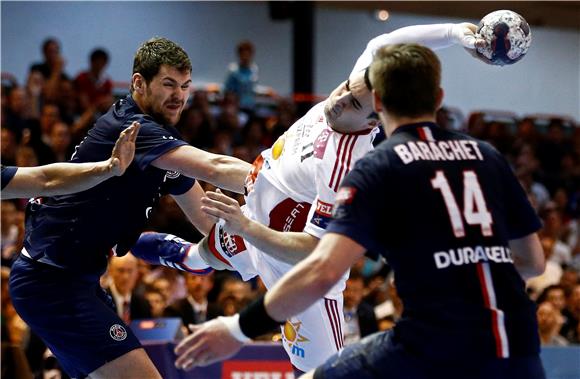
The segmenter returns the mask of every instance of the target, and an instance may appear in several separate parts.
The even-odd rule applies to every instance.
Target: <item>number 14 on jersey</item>
[[[450,219],[452,228],[455,236],[460,238],[465,236],[465,229],[463,220],[470,225],[480,225],[483,236],[490,236],[493,234],[492,229],[492,216],[487,207],[485,199],[477,176],[474,171],[467,171],[463,172],[463,184],[464,188],[463,193],[463,213],[459,207],[456,198],[451,190],[449,183],[443,171],[437,171],[435,176],[431,181],[433,188],[441,191]]]

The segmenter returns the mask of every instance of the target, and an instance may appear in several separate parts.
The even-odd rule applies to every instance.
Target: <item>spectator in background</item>
[[[568,345],[568,341],[558,333],[564,322],[564,318],[560,312],[552,303],[546,301],[539,304],[537,311],[537,316],[540,340],[542,346],[564,346]]]
[[[167,303],[165,295],[160,291],[151,287],[145,288],[144,297],[148,301],[151,311],[151,317],[157,318],[164,317],[164,313],[166,306],[167,308]]]
[[[138,268],[137,259],[131,254],[127,254],[121,257],[114,256],[110,259],[109,268],[110,283],[107,291],[112,298],[116,306],[117,313],[128,326],[131,320],[151,317],[151,311],[149,303],[144,297],[135,292],[136,285],[138,274]]]
[[[151,282],[166,294],[168,304],[172,303],[178,299],[183,298],[187,295],[186,285],[184,275],[177,270],[170,269],[164,266],[157,266],[151,270],[145,279],[146,282]],[[167,281],[168,285],[162,282],[158,282],[161,278]]]
[[[109,61],[109,55],[103,48],[95,48],[90,55],[90,64],[89,69],[78,74],[74,81],[75,86],[79,100],[80,110],[83,112],[89,109],[104,113],[113,102],[113,93],[112,95],[113,85],[112,81],[105,73],[105,69]]]
[[[50,147],[54,156],[54,162],[64,162],[70,159],[74,151],[74,147],[71,143],[71,131],[69,125],[63,122],[58,122],[53,125],[50,135]]]
[[[23,235],[22,230],[24,225],[20,225],[23,219],[23,215],[19,217],[19,211],[14,201],[6,200],[1,202],[0,212],[1,216],[0,224],[1,234],[0,244],[1,248],[1,266],[11,266],[13,257],[16,256],[22,247]]]
[[[557,310],[561,312],[565,309],[566,305],[566,298],[565,294],[564,289],[561,285],[555,284],[556,285],[551,285],[545,288],[538,298],[536,303],[540,304],[546,301],[551,303]]]
[[[16,161],[16,152],[18,144],[18,140],[15,132],[8,128],[3,126],[1,129],[1,137],[0,135],[1,142],[0,146],[1,152],[1,156],[2,164],[9,166],[15,165]]]
[[[546,263],[544,272],[540,275],[527,280],[527,287],[530,297],[534,300],[538,299],[539,295],[549,286],[559,283],[563,272],[562,266],[553,259],[552,258],[557,242],[553,237],[546,235],[541,235],[540,240],[545,258]]]
[[[216,305],[208,302],[208,294],[213,286],[213,274],[205,275],[198,275],[186,274],[186,284],[188,293],[187,297],[177,300],[168,307],[163,314],[167,317],[179,317],[186,326],[190,324],[198,324],[210,319],[217,317],[219,313]]]
[[[253,113],[256,101],[256,87],[258,80],[258,67],[253,61],[255,51],[254,46],[249,40],[243,40],[237,46],[238,63],[234,62],[229,64],[226,79],[224,85],[224,92],[232,92],[236,94],[239,100],[240,109],[250,114]]]
[[[353,343],[368,335],[378,331],[378,325],[373,306],[363,301],[364,289],[364,279],[361,273],[356,270],[351,270],[350,275],[346,283],[346,287],[343,293],[344,299],[344,316],[345,320],[344,343],[346,345]]]
[[[580,344],[580,336],[579,332],[580,326],[580,283],[577,282],[573,287],[567,296],[566,301],[566,308],[562,312],[562,313],[566,319],[560,331],[561,334],[570,342],[576,344]]]
[[[50,37],[43,42],[42,47],[42,53],[44,58],[43,62],[36,63],[31,66],[30,71],[39,71],[45,79],[43,91],[44,101],[58,101],[59,96],[60,82],[63,80],[68,80],[68,76],[64,73],[64,67],[66,63],[60,52],[60,43],[56,38]]]

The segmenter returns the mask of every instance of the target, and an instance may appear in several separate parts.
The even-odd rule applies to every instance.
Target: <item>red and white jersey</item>
[[[250,218],[279,231],[306,232],[318,238],[321,237],[331,217],[331,210],[337,190],[342,179],[353,167],[355,162],[373,148],[372,141],[378,131],[377,127],[353,134],[345,134],[334,131],[327,125],[324,113],[324,101],[313,107],[307,114],[291,126],[274,144],[271,148],[266,150],[255,160],[253,169],[247,180],[248,193],[244,213]],[[293,267],[264,254],[256,264],[262,266],[261,258],[266,260],[268,266],[277,266],[282,274]],[[268,278],[256,267],[258,273],[266,283]]]

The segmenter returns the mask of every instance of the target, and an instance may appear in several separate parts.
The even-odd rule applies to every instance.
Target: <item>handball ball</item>
[[[482,48],[477,47],[474,52],[477,58],[489,64],[502,66],[512,64],[523,58],[531,45],[532,37],[530,28],[526,20],[519,14],[509,10],[499,10],[487,14],[479,23],[476,34],[487,42],[487,46]]]

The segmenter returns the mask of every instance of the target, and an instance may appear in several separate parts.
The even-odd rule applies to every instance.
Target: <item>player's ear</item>
[[[144,87],[143,85],[145,81],[143,77],[140,73],[134,73],[132,77],[132,87],[134,91],[142,95],[144,92]]]
[[[437,94],[436,101],[436,109],[442,108],[441,107],[443,103],[444,93],[444,92],[443,88],[440,87]]]
[[[374,89],[372,90],[373,110],[378,114],[380,114],[383,110],[383,106],[380,97]]]

